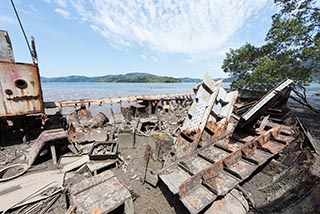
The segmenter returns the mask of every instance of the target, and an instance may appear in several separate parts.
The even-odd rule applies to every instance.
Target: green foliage
[[[75,76],[61,77],[49,78],[41,77],[42,82],[116,82],[121,83],[119,82],[134,83],[177,83],[184,82],[180,79],[171,77],[161,76],[154,75],[146,73],[127,73],[129,74],[119,75],[109,75],[97,77]]]
[[[256,67],[258,63],[259,57],[263,55],[260,49],[255,47],[248,43],[238,49],[230,49],[230,53],[227,53],[222,68],[225,72],[230,73],[231,78],[234,80],[232,84],[235,87],[249,87],[250,83],[247,81],[250,76],[250,75],[254,70]]]
[[[131,74],[119,75],[109,75],[98,79],[97,82],[115,82],[140,83],[177,83],[181,82],[181,80],[171,77],[162,76],[158,76],[150,74],[144,73],[129,73]]]
[[[320,11],[314,0],[275,0],[275,3],[280,7],[280,11],[272,17],[273,23],[266,36],[266,44],[260,47],[255,47],[248,43],[238,49],[232,49],[227,53],[222,67],[225,72],[229,73],[233,80],[233,86],[239,88],[264,89],[268,89],[286,78],[294,79],[296,88],[302,88],[304,83],[312,81],[318,81],[320,76]]]

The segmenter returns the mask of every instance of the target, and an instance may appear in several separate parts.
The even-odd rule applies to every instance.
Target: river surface
[[[116,97],[136,95],[142,95],[161,94],[170,93],[191,92],[196,83],[96,83],[78,82],[74,83],[60,82],[56,82],[54,83],[42,83],[43,95],[45,101],[54,101],[69,100],[80,99],[95,98]],[[314,96],[320,93],[320,84],[315,83],[311,83],[307,88],[307,93],[309,97],[318,100],[320,99],[320,96]],[[223,83],[223,87],[228,87],[230,83]]]
[[[196,83],[98,83],[78,82],[74,83],[60,82],[56,82],[54,83],[42,83],[44,101],[54,101],[71,100],[75,100],[93,98],[100,98],[117,97],[137,95],[144,95],[161,94],[172,93],[191,92]],[[307,88],[307,94],[311,102],[317,105],[320,105],[320,84],[315,83],[311,83]],[[223,83],[223,87],[229,87],[229,83]]]
[[[163,94],[170,93],[191,92],[196,83],[92,83],[82,82],[72,83],[60,82],[58,83],[42,83],[43,92],[43,96],[45,101],[53,101],[70,100],[79,99],[96,98],[117,97],[137,95],[142,95]]]
[[[197,83],[98,83],[78,82],[74,83],[60,82],[56,82],[54,83],[42,83],[43,95],[45,102],[51,101],[74,100],[94,98],[101,98],[118,97],[138,95],[151,95],[173,93],[192,92],[194,87]],[[109,116],[110,114],[110,105],[105,105],[101,106],[92,106],[90,109],[93,114],[97,114],[98,112],[102,112]],[[64,108],[62,113],[66,114],[70,113],[75,109],[71,108]],[[115,112],[119,112],[119,105],[113,105],[112,107]],[[55,113],[57,109],[50,109],[45,112],[51,114]],[[124,105],[128,105],[125,102]]]

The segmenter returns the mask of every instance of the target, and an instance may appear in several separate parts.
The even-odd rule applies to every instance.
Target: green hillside
[[[178,83],[183,82],[183,81],[177,78],[170,77],[164,76],[159,76],[147,73],[127,73],[129,74],[119,75],[110,75],[94,77],[80,76],[55,77],[49,78],[45,77],[41,77],[41,81],[44,82],[117,82],[138,83]]]

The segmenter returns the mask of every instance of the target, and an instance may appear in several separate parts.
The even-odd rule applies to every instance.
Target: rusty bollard
[[[145,181],[147,173],[149,162],[152,155],[152,149],[150,145],[147,145],[145,150],[144,155],[145,162],[146,162],[144,175],[143,179],[143,183],[144,185]]]

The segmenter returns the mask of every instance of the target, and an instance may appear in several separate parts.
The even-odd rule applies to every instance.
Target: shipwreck
[[[19,63],[15,61],[9,36],[6,31],[0,31],[0,107],[1,139],[0,162],[0,212],[6,213],[178,213],[320,213],[319,200],[320,191],[319,180],[318,141],[311,135],[303,122],[287,106],[292,80],[286,79],[271,90],[263,93],[251,91],[226,89],[221,86],[222,81],[214,81],[207,73],[201,82],[190,92],[175,94],[148,95],[44,102],[41,85],[35,42],[31,42],[33,63]],[[99,113],[93,116],[90,110],[96,106],[109,106],[110,114]],[[73,108],[72,113],[64,114],[63,108]],[[47,113],[47,109],[54,109],[56,114]]]

